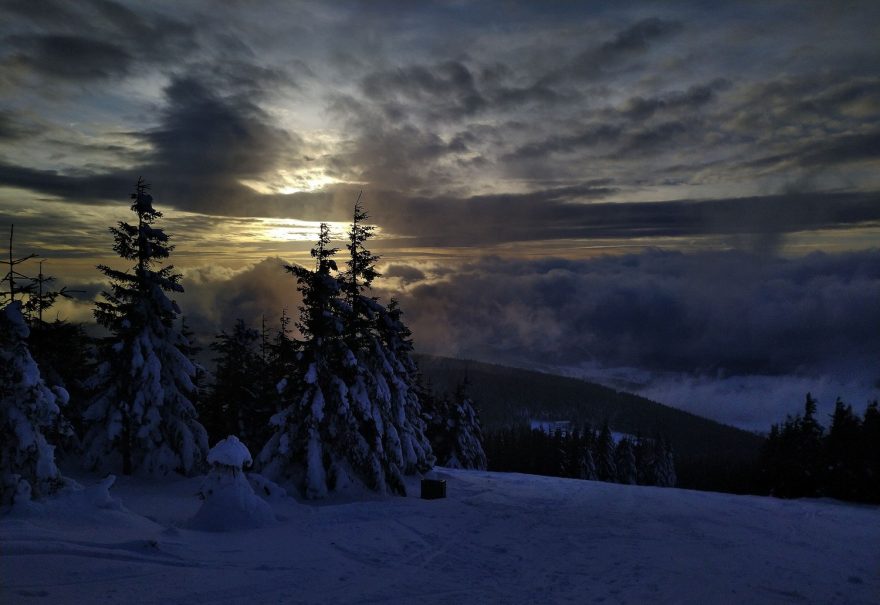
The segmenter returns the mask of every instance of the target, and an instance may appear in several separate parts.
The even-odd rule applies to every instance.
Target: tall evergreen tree
[[[268,369],[264,364],[260,349],[260,332],[246,325],[243,319],[237,319],[231,333],[222,331],[210,346],[216,354],[216,378],[210,394],[208,406],[219,424],[213,430],[213,436],[217,441],[227,435],[235,435],[250,449],[255,449],[266,442],[268,438],[269,420],[275,411],[272,407],[272,401],[265,401],[260,390],[261,381]]]
[[[195,367],[183,352],[186,344],[174,322],[181,311],[167,294],[184,291],[172,265],[160,266],[173,250],[167,234],[154,223],[163,215],[154,209],[148,185],[138,178],[131,209],[137,215],[137,224],[122,222],[110,229],[114,239],[113,249],[124,259],[136,263],[130,270],[122,271],[103,265],[97,267],[111,281],[111,289],[97,305],[95,317],[111,334],[102,347],[102,361],[93,383],[96,394],[85,414],[90,427],[86,436],[86,465],[106,469],[121,467],[124,474],[140,471],[165,474],[171,471],[194,472],[204,459],[207,449],[207,435],[197,416],[193,402]]]
[[[359,194],[354,206],[353,217],[346,247],[350,256],[346,263],[346,269],[342,276],[348,310],[348,316],[346,324],[346,337],[350,351],[357,351],[368,347],[367,341],[373,322],[369,301],[363,300],[363,293],[371,288],[372,282],[380,275],[375,266],[379,258],[367,249],[366,243],[373,235],[374,227],[365,222],[369,217],[360,201],[361,194]]]
[[[584,440],[579,430],[575,427],[568,434],[565,446],[566,470],[565,476],[573,478],[585,479]]]
[[[341,282],[332,274],[338,269],[333,257],[339,249],[331,248],[329,227],[322,222],[317,244],[311,253],[316,262],[314,271],[295,265],[284,266],[296,279],[302,299],[297,327],[303,339],[300,350],[289,367],[290,375],[280,381],[278,387],[284,409],[271,418],[275,431],[262,450],[259,459],[264,472],[271,477],[289,477],[298,483],[307,499],[325,497],[329,490],[343,486],[354,471],[366,471],[368,485],[378,482],[379,469],[364,460],[363,452],[369,450],[351,412],[348,388],[339,370],[353,366],[356,362],[344,342],[344,318],[340,311]],[[349,458],[357,449],[355,461]]]
[[[799,426],[800,430],[799,439],[799,458],[801,462],[800,473],[801,488],[804,494],[811,496],[819,495],[825,468],[822,444],[824,429],[818,422],[816,418],[817,404],[816,400],[808,393],[805,398],[804,413]]]
[[[625,484],[637,484],[637,471],[635,453],[632,443],[629,438],[623,438],[618,443],[615,449],[615,462],[617,473],[617,482]]]
[[[15,301],[0,310],[0,506],[6,506],[16,501],[49,494],[63,483],[54,459],[54,447],[47,442],[45,432],[53,427],[59,412],[56,395],[45,384],[27,346],[28,328],[22,316],[20,301]],[[66,394],[58,390],[63,400]]]
[[[587,425],[584,431],[584,444],[583,448],[584,464],[584,479],[589,480],[597,480],[598,476],[594,454],[596,437],[591,426]]]
[[[483,447],[482,428],[476,411],[467,391],[467,381],[458,385],[452,400],[445,398],[436,400],[435,407],[430,411],[431,419],[428,429],[431,446],[439,465],[454,468],[486,470],[487,460]],[[558,471],[562,464],[561,455],[556,464]]]
[[[606,421],[603,426],[596,442],[596,453],[595,458],[596,464],[597,476],[600,481],[613,482],[617,480],[617,468],[615,462],[614,455],[615,445],[608,422]]]
[[[674,487],[677,482],[673,451],[670,444],[663,438],[659,436],[654,441],[654,469],[653,473],[655,481],[655,485],[662,487]]]
[[[863,463],[863,475],[865,499],[870,502],[880,503],[880,405],[876,400],[867,406],[863,417],[860,444],[860,450]]]
[[[825,443],[827,475],[825,481],[830,496],[843,499],[853,499],[858,498],[863,487],[863,479],[862,459],[860,450],[861,424],[860,420],[851,407],[837,398],[831,424]]]

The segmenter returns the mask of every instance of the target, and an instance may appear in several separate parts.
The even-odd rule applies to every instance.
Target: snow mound
[[[190,528],[208,531],[226,531],[257,528],[275,523],[277,520],[269,504],[255,493],[251,483],[242,469],[252,464],[252,458],[248,449],[236,436],[231,435],[213,447],[208,456],[208,462],[214,465],[199,491],[206,500],[189,524]],[[268,495],[274,495],[278,486],[258,483],[259,487]]]
[[[53,512],[63,511],[70,517],[81,516],[82,513],[92,513],[99,509],[119,511],[124,511],[121,501],[110,495],[109,490],[116,480],[115,475],[109,475],[97,484],[85,487],[71,479],[65,479],[64,487],[53,496],[41,501],[19,500],[12,506],[12,511],[23,516],[32,515],[39,516]]]
[[[155,531],[158,526],[155,522],[127,508],[119,498],[113,496],[109,491],[117,479],[113,474],[95,484],[84,486],[70,478],[65,478],[63,487],[53,495],[40,500],[18,500],[9,512],[9,517],[18,521],[37,524],[41,527],[47,528],[56,526],[68,528],[83,527],[98,527],[116,530]]]
[[[220,465],[242,469],[246,466],[250,466],[253,461],[250,453],[247,447],[234,435],[231,435],[216,444],[209,452],[207,460],[209,464],[216,465]]]
[[[189,528],[206,531],[231,531],[264,527],[276,523],[276,518],[269,504],[255,494],[244,473],[213,470],[208,476],[202,490],[206,500],[189,524]]]

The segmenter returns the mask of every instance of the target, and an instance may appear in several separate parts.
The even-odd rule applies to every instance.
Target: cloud
[[[16,112],[4,110],[0,110],[0,140],[18,141],[26,137],[33,135],[40,130],[31,124],[28,124],[26,119]]]
[[[242,184],[243,180],[256,179],[271,171],[289,154],[296,154],[297,137],[273,125],[267,114],[247,97],[226,96],[208,88],[195,78],[174,77],[165,90],[166,102],[157,127],[139,131],[135,129],[131,134],[150,145],[150,151],[133,168],[108,172],[77,171],[74,175],[0,162],[0,184],[39,192],[70,200],[106,202],[120,199],[140,174],[152,182],[159,197],[179,209],[221,215],[287,216],[277,203],[284,201],[283,197],[266,196],[268,210],[261,212],[261,195]]]
[[[853,134],[825,137],[820,140],[799,145],[798,150],[767,156],[746,162],[745,166],[759,168],[778,168],[785,165],[795,165],[802,168],[821,168],[863,161],[880,161],[880,131],[861,134]]]
[[[126,49],[116,44],[73,35],[33,35],[31,36],[12,36],[4,40],[9,47],[15,49],[11,61],[53,78],[76,80],[103,79],[127,75],[134,59]]]
[[[605,147],[615,144],[620,138],[622,133],[622,128],[616,125],[602,124],[590,124],[575,134],[553,135],[539,142],[532,142],[521,146],[513,152],[507,155],[505,159],[516,160],[525,160],[545,158],[550,154],[575,152],[584,148]]]
[[[17,67],[46,77],[54,81],[86,82],[127,76],[133,73],[136,64],[154,65],[172,59],[178,59],[195,48],[195,28],[180,21],[151,11],[135,10],[110,0],[87,0],[76,3],[75,9],[68,3],[48,0],[37,6],[30,2],[15,1],[4,4],[4,10],[13,17],[7,23],[21,25],[28,22],[31,27],[19,27],[19,32],[5,37],[6,55],[2,60],[9,66]]]
[[[410,66],[390,71],[376,72],[369,74],[363,79],[361,87],[364,94],[369,98],[382,104],[388,117],[397,117],[406,103],[409,109],[417,110],[431,117],[442,118],[453,116],[457,119],[472,114],[486,106],[487,102],[477,90],[475,79],[469,68],[459,61],[448,61],[429,67],[418,65]]]
[[[598,46],[593,46],[579,53],[572,62],[562,70],[552,74],[543,80],[551,82],[564,78],[584,79],[591,80],[601,78],[625,65],[628,61],[646,54],[653,44],[672,37],[683,29],[682,22],[651,17],[639,21],[628,27],[617,32],[614,37]]]
[[[782,234],[805,230],[851,227],[880,219],[879,194],[824,193],[776,195],[720,200],[680,200],[645,203],[602,203],[597,201],[615,192],[615,188],[609,182],[595,181],[569,187],[553,188],[515,195],[476,196],[464,199],[448,198],[423,198],[400,200],[385,198],[371,208],[372,215],[391,232],[416,237],[419,244],[431,246],[445,245],[468,246],[546,240],[576,240],[698,236],[719,236],[761,234]]]
[[[401,264],[392,264],[382,272],[382,277],[390,279],[399,279],[403,285],[415,282],[421,281],[426,278],[426,274],[421,270],[415,267]]]
[[[409,287],[400,298],[421,350],[491,360],[521,360],[565,366],[593,362],[605,367],[632,367],[651,371],[719,375],[791,374],[801,372],[829,372],[844,376],[870,368],[874,353],[880,346],[880,308],[875,304],[880,292],[880,254],[877,250],[837,255],[816,253],[799,259],[764,258],[742,252],[684,254],[656,251],[584,261],[515,261],[487,258],[465,265],[442,281]]]
[[[644,120],[651,117],[660,112],[679,111],[687,112],[697,110],[707,105],[717,98],[717,91],[729,88],[731,84],[728,80],[717,79],[708,84],[693,86],[685,91],[678,91],[648,98],[637,96],[628,100],[622,112],[625,116],[635,120]]]
[[[188,323],[204,343],[211,340],[221,329],[229,329],[237,319],[242,318],[250,325],[259,326],[261,317],[265,317],[268,325],[276,326],[283,312],[295,320],[298,316],[298,307],[302,298],[296,290],[296,281],[282,268],[287,262],[277,257],[265,259],[243,270],[231,273],[206,267],[186,271],[181,281],[186,291],[179,298],[179,303]]]
[[[771,425],[783,421],[787,415],[802,414],[805,394],[809,392],[818,400],[818,417],[823,425],[828,427],[837,397],[850,404],[861,414],[867,402],[877,398],[878,390],[868,376],[797,375],[775,376],[696,376],[689,374],[663,374],[649,377],[640,385],[628,384],[628,389],[651,399],[703,416],[709,416],[724,423],[755,431],[767,432]],[[601,372],[592,377],[601,382],[606,380]]]
[[[224,208],[236,203],[238,197],[248,197],[241,180],[256,179],[272,170],[285,155],[295,153],[296,138],[273,125],[265,112],[246,98],[224,97],[193,78],[174,78],[165,91],[167,101],[158,127],[138,134],[152,146],[151,160],[143,169],[168,192],[166,199],[177,207],[204,212],[225,214]]]

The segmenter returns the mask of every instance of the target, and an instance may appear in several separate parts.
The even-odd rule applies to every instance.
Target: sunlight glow
[[[261,180],[247,179],[238,182],[261,194],[289,194],[318,191],[324,187],[344,182],[327,175],[319,169],[299,170],[295,172],[280,170],[276,173]]]
[[[260,219],[260,231],[263,239],[270,241],[313,241],[317,239],[320,223],[319,221],[306,221],[294,219]],[[327,221],[333,239],[343,239],[348,228],[348,224],[341,222],[333,222]]]
[[[342,182],[337,179],[328,176],[324,174],[299,174],[294,176],[294,183],[285,185],[279,188],[278,192],[284,194],[313,191],[324,188],[326,186]]]

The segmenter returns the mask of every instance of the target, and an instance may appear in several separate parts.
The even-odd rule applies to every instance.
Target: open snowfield
[[[313,504],[278,497],[270,502],[279,523],[267,528],[221,532],[196,531],[184,528],[200,507],[198,478],[163,481],[120,479],[110,490],[111,499],[98,487],[0,518],[0,603],[557,603],[880,603],[880,508],[821,501],[791,501],[499,473],[442,470],[448,481],[448,500],[422,501],[413,483],[410,496]]]

